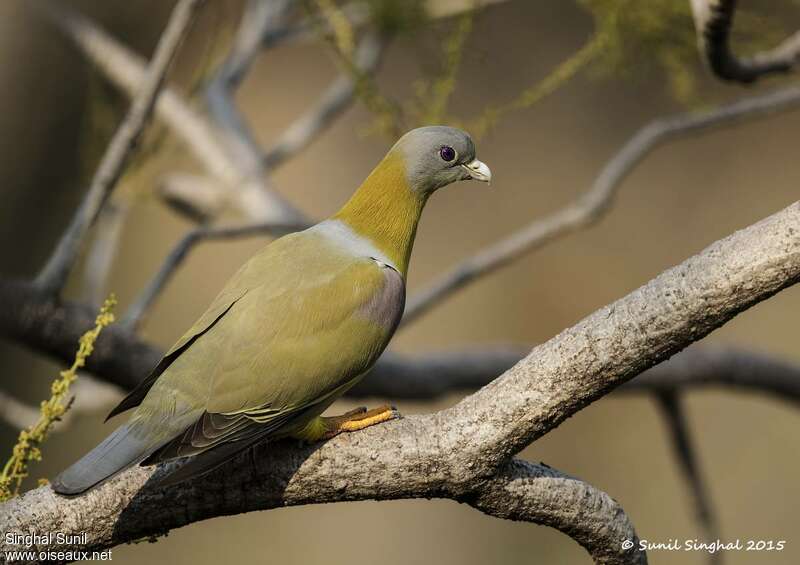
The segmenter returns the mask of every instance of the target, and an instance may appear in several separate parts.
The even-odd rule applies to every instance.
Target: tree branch
[[[524,349],[512,347],[473,349],[408,356],[386,351],[368,377],[348,391],[348,396],[356,398],[375,397],[399,400],[403,399],[432,400],[447,394],[468,392],[489,384],[525,356]],[[619,388],[621,392],[656,392],[709,387],[723,387],[765,393],[785,401],[800,403],[800,367],[793,363],[750,351],[718,346],[691,347]],[[32,287],[28,282],[0,279],[0,302],[9,306],[0,310],[0,335],[64,363],[71,361],[78,338],[93,322],[96,310],[92,305],[67,301],[57,301]],[[99,337],[92,355],[87,360],[86,370],[104,380],[127,390],[134,388],[162,358],[163,350],[141,339],[122,325],[116,324],[106,329]]]
[[[730,35],[733,25],[736,9],[737,0],[690,0],[695,23],[700,51],[713,73],[722,80],[749,84],[765,76],[778,73],[787,73],[793,70],[800,60],[800,31],[792,35],[774,49],[746,58],[736,57],[730,46]]]
[[[264,165],[269,169],[277,168],[306,147],[351,105],[355,97],[356,85],[352,72],[342,72],[321,96],[314,106],[292,123],[264,155]],[[353,58],[354,65],[358,72],[365,74],[374,72],[379,66],[385,46],[385,40],[378,33],[366,32],[356,48]]]
[[[20,429],[24,429],[36,422],[40,414],[37,407],[24,403],[8,393],[0,390],[0,418],[13,428]]]
[[[260,446],[209,476],[165,489],[147,487],[149,477],[164,470],[138,467],[125,472],[85,496],[71,498],[57,497],[49,487],[40,487],[0,507],[0,524],[5,531],[33,532],[53,530],[88,533],[87,547],[99,548],[166,531],[202,519],[277,506],[350,500],[446,497],[464,501],[470,492],[478,497],[488,483],[504,476],[513,455],[578,411],[651,366],[703,337],[741,312],[800,280],[800,203],[795,203],[777,214],[717,242],[623,298],[603,308],[538,347],[498,379],[444,412],[396,420],[308,447],[288,442]],[[509,501],[501,510],[511,516],[520,511]],[[626,562],[644,557],[631,552]]]
[[[158,44],[151,63],[148,67],[128,113],[109,144],[92,181],[86,196],[48,261],[36,279],[36,285],[54,295],[61,291],[74,264],[86,234],[96,220],[99,213],[122,173],[123,169],[141,134],[154,105],[159,90],[164,81],[168,68],[200,5],[203,0],[180,0],[176,5]]]
[[[622,549],[622,542],[627,539],[637,547],[639,540],[629,519],[619,504],[607,494],[580,480],[570,477],[544,465],[536,465],[515,458],[484,486],[468,503],[486,514],[500,518],[535,523],[550,526],[569,536],[585,548],[597,564],[630,563],[647,563],[646,554],[632,549],[627,551]]]
[[[484,248],[440,276],[412,297],[408,302],[402,324],[409,324],[432,308],[442,303],[443,299],[470,283],[503,267],[556,239],[597,223],[608,212],[621,183],[649,153],[662,143],[685,135],[739,122],[744,119],[768,115],[800,104],[800,87],[790,87],[764,95],[744,99],[708,112],[658,119],[640,129],[604,167],[587,191],[571,204],[543,219],[538,219],[503,239]]]
[[[124,225],[131,206],[127,201],[120,199],[111,199],[107,203],[100,214],[97,221],[97,236],[92,243],[86,262],[83,275],[82,295],[84,301],[99,308],[106,296],[106,283],[116,256]]]
[[[265,2],[261,0],[248,0],[244,6],[240,23],[230,52],[211,80],[206,90],[206,97],[211,113],[222,129],[243,145],[246,151],[259,160],[261,152],[248,127],[236,107],[232,97],[233,93],[242,81],[256,56],[260,51],[263,36],[275,29],[284,27],[285,21],[292,0],[279,0],[271,2]]]
[[[676,391],[667,392],[663,391],[655,395],[669,431],[674,454],[679,463],[680,472],[684,478],[692,497],[697,519],[703,529],[702,538],[708,540],[719,539],[719,534],[716,519],[708,490],[703,479],[696,453],[692,445],[688,424],[684,411],[681,394]],[[719,562],[719,554],[710,554],[710,564]]]
[[[62,432],[68,428],[68,424],[76,414],[83,412],[93,412],[99,410],[120,399],[120,389],[103,381],[81,373],[78,380],[73,383],[70,393],[74,401],[70,403],[70,408],[59,420],[59,424],[53,429],[57,432]],[[28,405],[4,391],[0,390],[0,418],[14,428],[20,430],[28,428],[36,423],[41,414],[38,406]]]
[[[241,165],[223,142],[216,126],[201,113],[196,110],[175,90],[165,86],[156,102],[155,114],[186,146],[209,174],[220,182],[219,187],[225,190],[226,196],[247,217],[254,221],[285,221],[298,212],[280,195],[267,189],[262,182],[248,171],[241,170]],[[60,3],[44,2],[43,12],[81,51],[114,84],[130,97],[134,95],[144,79],[146,64],[142,58],[117,41],[98,25]]]
[[[265,182],[266,171],[263,162],[263,152],[236,106],[233,99],[234,92],[261,47],[261,38],[272,29],[283,27],[288,10],[291,4],[290,0],[276,0],[269,2],[251,0],[245,5],[238,31],[229,55],[220,67],[206,89],[206,100],[217,130],[226,143],[226,151],[236,163],[242,177],[241,182],[245,188],[250,187],[257,193],[266,190],[258,187]],[[262,214],[258,217],[260,221],[301,221],[305,216],[298,210],[282,200],[279,216]]]

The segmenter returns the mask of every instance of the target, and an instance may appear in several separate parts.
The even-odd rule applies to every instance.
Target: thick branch
[[[457,421],[456,442],[451,445],[487,467],[492,467],[511,456],[585,406],[636,375],[700,339],[744,310],[800,280],[800,203],[795,203],[777,214],[715,243],[696,256],[667,271],[626,297],[598,311],[546,343],[535,348],[528,356],[498,379],[443,413],[440,419]],[[481,437],[480,445],[469,440],[474,437]]]
[[[543,524],[558,529],[582,545],[598,564],[623,563],[647,563],[646,554],[632,549],[622,550],[622,542],[628,540],[633,544],[632,548],[638,547],[639,540],[629,519],[619,504],[607,494],[580,480],[570,477],[543,465],[537,465],[514,459],[485,485],[469,503],[483,512],[499,518]]]
[[[730,45],[730,36],[734,21],[737,0],[691,0],[691,4],[700,50],[710,68],[717,77],[723,80],[749,84],[767,75],[791,72],[800,60],[800,31],[793,34],[774,49],[746,58],[735,56]]]
[[[152,60],[134,97],[129,111],[112,138],[100,163],[85,198],[52,255],[37,278],[37,285],[51,293],[58,293],[63,287],[76,259],[86,234],[97,218],[104,204],[117,182],[142,132],[153,107],[169,66],[200,5],[203,0],[181,0],[175,7],[168,23],[160,39]]]
[[[579,410],[641,372],[708,334],[742,311],[800,280],[800,203],[796,203],[769,218],[720,241],[609,306],[603,308],[537,348],[498,379],[444,412],[393,421],[352,434],[344,434],[326,443],[303,447],[287,443],[258,446],[249,454],[208,477],[163,490],[143,488],[153,469],[132,468],[85,496],[69,499],[55,496],[49,487],[41,487],[0,507],[0,524],[7,530],[24,532],[41,531],[88,532],[90,547],[105,547],[144,535],[155,534],[202,519],[273,506],[367,499],[392,499],[414,497],[446,497],[464,500],[466,493],[477,493],[503,472],[514,454]]]
[[[65,363],[72,363],[80,336],[93,326],[97,310],[90,305],[68,301],[61,301],[27,282],[0,279],[0,300],[4,305],[0,310],[0,334],[32,349],[38,353],[46,354]],[[87,363],[86,370],[107,381],[126,389],[134,388],[160,360],[163,351],[149,343],[141,340],[117,324],[113,324],[102,332]]]
[[[556,239],[597,223],[608,212],[621,183],[645,157],[661,143],[687,134],[725,125],[730,125],[743,119],[767,115],[800,104],[800,88],[791,87],[761,96],[749,98],[706,112],[655,120],[638,131],[604,167],[587,191],[573,203],[549,216],[532,222],[509,236],[483,249],[454,267],[411,298],[406,309],[403,324],[409,323],[435,306],[441,304],[444,298],[481,277],[487,275]]]
[[[239,456],[225,473],[217,472],[193,482],[190,497],[185,489],[157,491],[145,486],[153,469],[134,468],[124,485],[117,478],[110,484],[79,498],[66,498],[55,495],[49,488],[33,491],[0,507],[0,524],[7,532],[44,532],[54,526],[63,531],[86,532],[89,538],[86,544],[50,545],[49,551],[98,549],[162,533],[179,526],[215,516],[322,502],[321,497],[328,501],[406,498],[402,490],[419,488],[412,476],[397,477],[393,488],[377,495],[367,495],[362,491],[348,489],[347,482],[329,478],[314,487],[312,496],[305,488],[315,476],[326,476],[327,472],[303,472],[317,455],[314,446],[297,449],[284,442],[255,448],[253,457]],[[550,526],[572,537],[588,551],[596,563],[626,565],[646,564],[646,554],[621,548],[621,540],[638,540],[630,520],[619,505],[607,494],[583,482],[544,465],[512,460],[493,477],[474,490],[461,487],[448,492],[446,496],[465,503],[492,516]],[[443,496],[434,488],[425,489],[429,498]],[[0,551],[15,548],[0,541]],[[89,505],[92,513],[85,513]]]

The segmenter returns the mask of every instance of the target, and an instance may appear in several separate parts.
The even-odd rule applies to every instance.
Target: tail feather
[[[249,448],[263,439],[264,435],[256,435],[247,439],[223,444],[201,453],[187,458],[184,464],[154,482],[154,486],[161,487],[171,486],[209,473],[222,465],[243,451]]]
[[[141,438],[131,432],[131,424],[123,424],[112,433],[102,442],[86,455],[56,477],[52,484],[52,488],[56,493],[68,495],[79,494],[97,485],[142,460],[160,446]]]

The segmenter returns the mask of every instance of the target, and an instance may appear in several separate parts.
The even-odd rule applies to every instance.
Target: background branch
[[[295,216],[298,212],[282,196],[264,186],[262,180],[253,176],[250,171],[243,171],[240,162],[235,159],[228,147],[224,144],[216,125],[201,112],[197,110],[173,88],[165,87],[155,105],[155,114],[173,134],[184,143],[186,147],[211,176],[219,181],[215,186],[224,190],[225,202],[230,202],[244,215],[254,221],[284,221]],[[130,98],[135,94],[144,79],[146,64],[141,57],[117,41],[98,25],[60,3],[44,2],[43,12],[113,84]]]
[[[669,431],[673,452],[679,464],[679,468],[691,495],[697,519],[703,530],[702,539],[710,540],[719,539],[719,532],[709,493],[700,469],[697,455],[692,443],[689,427],[686,418],[681,393],[674,390],[670,392],[663,391],[656,394],[655,398],[660,408]],[[709,563],[719,563],[721,559],[721,553],[710,553]]]
[[[342,72],[326,90],[315,104],[308,111],[298,118],[280,135],[278,139],[264,155],[264,165],[269,169],[276,168],[305,148],[351,105],[355,97],[356,89],[355,81],[351,72]],[[367,31],[357,45],[353,57],[354,64],[360,73],[367,74],[374,73],[379,66],[386,43],[385,39],[375,32]]]
[[[86,234],[97,218],[106,200],[116,184],[131,153],[135,147],[154,105],[157,95],[166,75],[167,70],[183,38],[187,32],[197,9],[202,4],[202,0],[180,0],[176,5],[165,30],[160,39],[152,60],[143,78],[141,86],[133,100],[129,111],[110,142],[93,178],[87,194],[48,261],[36,279],[36,284],[45,291],[55,294],[61,291],[74,264]]]
[[[784,401],[800,403],[800,366],[771,356],[737,348],[705,345],[693,347],[646,371],[642,375],[620,387],[620,392],[654,392],[713,387],[765,393]],[[347,392],[354,398],[375,397],[399,400],[405,399],[432,400],[447,394],[461,393],[485,386],[524,357],[526,351],[520,347],[474,348],[414,356],[385,352],[369,376]],[[9,306],[0,310],[0,335],[57,360],[67,363],[74,354],[74,345],[82,333],[90,327],[96,313],[94,306],[70,301],[57,301],[23,281],[14,281],[0,278],[0,302]],[[163,350],[132,333],[118,323],[104,330],[98,339],[93,354],[87,360],[86,371],[127,391],[134,388],[160,360]]]
[[[503,239],[484,248],[455,266],[412,296],[408,302],[402,324],[407,325],[435,306],[441,304],[446,297],[481,277],[491,273],[558,238],[595,224],[607,213],[622,182],[643,159],[660,144],[680,136],[738,122],[743,119],[768,115],[800,104],[800,87],[789,87],[764,95],[744,99],[710,111],[655,120],[638,131],[604,167],[587,191],[571,204],[545,218],[536,220]]]
[[[730,36],[733,26],[737,4],[737,0],[690,0],[701,53],[712,71],[717,77],[723,80],[748,84],[768,75],[791,72],[800,60],[800,31],[796,32],[772,50],[746,58],[735,56],[730,45]]]

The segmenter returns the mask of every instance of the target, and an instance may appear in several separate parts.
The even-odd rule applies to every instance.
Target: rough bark
[[[65,531],[90,533],[86,547],[100,548],[164,531],[206,518],[280,506],[350,500],[443,497],[470,502],[496,515],[511,517],[534,513],[518,502],[516,487],[496,486],[521,483],[509,466],[517,452],[573,414],[647,368],[698,340],[742,311],[800,280],[800,202],[720,241],[538,347],[498,379],[451,408],[434,414],[404,418],[308,447],[288,442],[259,446],[209,476],[167,489],[149,488],[146,483],[153,473],[163,473],[163,469],[133,468],[86,495],[75,498],[58,497],[49,487],[40,487],[0,507],[0,530],[21,532]],[[612,559],[613,546],[602,557],[589,547],[598,562],[631,563],[644,559],[643,555],[619,550]],[[609,506],[605,521],[579,520],[583,527],[605,528],[617,510]],[[589,537],[593,540],[605,539],[606,533],[594,530]],[[566,499],[555,510],[563,513],[568,508]],[[505,488],[510,496],[498,497]]]

